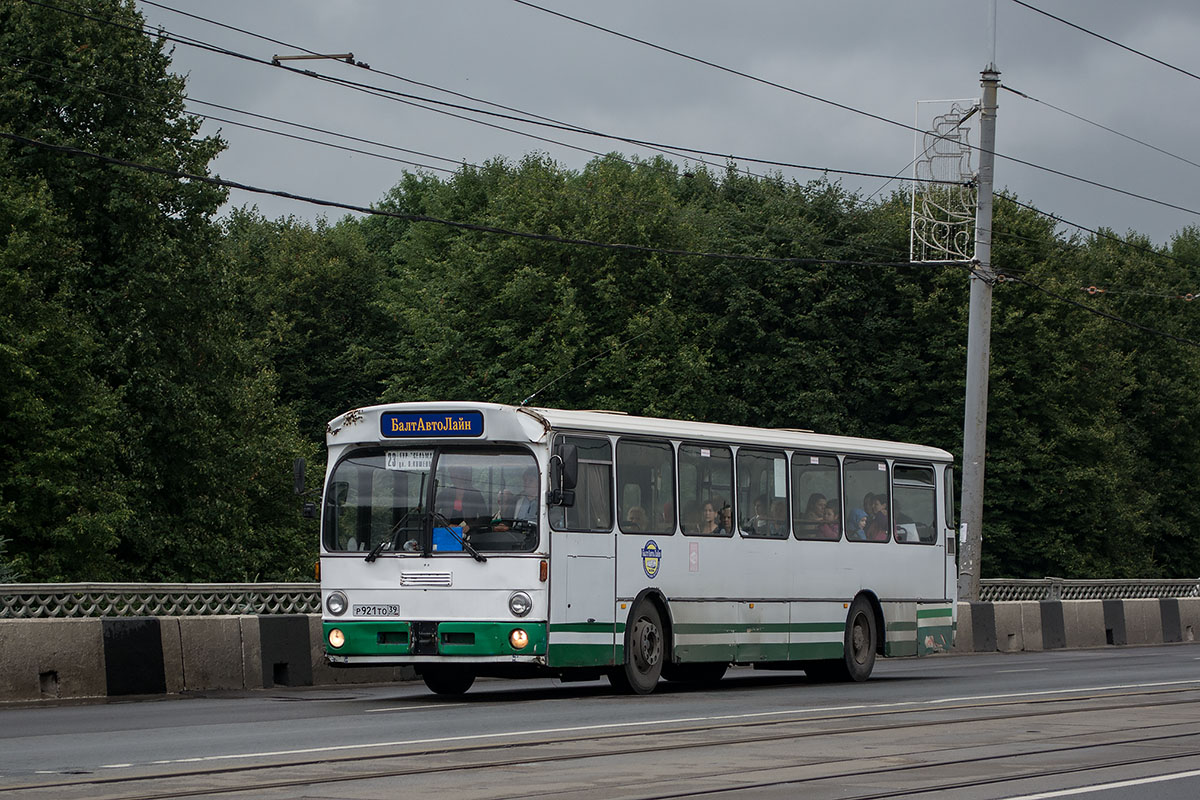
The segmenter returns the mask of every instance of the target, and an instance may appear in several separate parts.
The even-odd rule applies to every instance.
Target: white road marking
[[[1163,688],[1174,686],[1200,686],[1200,679],[1190,680],[1108,685],[1065,689],[940,698],[929,700],[825,707],[819,706],[792,709],[736,714],[666,718],[641,721],[507,731],[503,732],[389,741],[243,753],[226,754],[145,762],[152,765],[189,764],[248,759],[344,752],[357,750],[492,740],[496,739],[613,730],[624,730],[672,724],[722,722],[757,719],[765,717],[786,717],[806,714],[923,707],[975,701],[997,700],[1055,695],[1068,695],[1102,691]]]
[[[1049,668],[1031,668],[1027,669],[1020,669],[1000,670],[996,672],[996,674],[1019,673],[1037,672],[1044,671],[1048,671]]]
[[[1067,789],[1004,798],[1004,800],[1047,800],[1047,799],[1127,787],[1182,779],[1200,776],[1200,769],[1186,772],[1141,778]]]
[[[368,709],[363,713],[399,712],[400,711],[417,711],[436,708],[442,708],[466,705],[466,703],[445,703],[441,704],[433,704],[418,706],[391,707],[383,708]]]

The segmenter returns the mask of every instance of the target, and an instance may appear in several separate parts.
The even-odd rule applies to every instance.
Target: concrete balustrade
[[[411,680],[416,676],[410,667],[335,669],[323,659],[321,616],[297,614],[176,617],[126,617],[95,619],[0,619],[0,703],[118,696],[175,694],[196,691],[265,689],[277,686],[340,685]],[[1195,642],[1200,628],[1200,598],[989,602],[959,603],[955,652],[1010,652]]]

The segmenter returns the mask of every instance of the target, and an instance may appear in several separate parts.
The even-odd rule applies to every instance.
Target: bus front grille
[[[401,572],[400,581],[400,586],[415,586],[422,587],[443,586],[448,587],[452,585],[452,573],[448,572]]]

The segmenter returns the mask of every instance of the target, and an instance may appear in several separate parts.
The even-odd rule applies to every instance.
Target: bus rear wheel
[[[476,676],[470,671],[462,668],[447,666],[423,672],[421,676],[427,687],[433,692],[440,695],[456,696],[464,694],[473,684]]]
[[[643,601],[635,608],[627,633],[624,665],[609,672],[610,683],[620,691],[644,695],[652,692],[657,684],[663,668],[665,648],[663,625],[660,614],[653,603]]]
[[[829,681],[858,682],[867,680],[873,670],[878,642],[874,610],[867,597],[859,596],[852,603],[847,618],[844,636],[844,650],[842,659],[809,663],[805,667],[806,674],[814,681],[823,682]]]

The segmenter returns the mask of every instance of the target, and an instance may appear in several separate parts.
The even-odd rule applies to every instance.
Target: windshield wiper
[[[397,536],[414,511],[419,511],[419,507],[415,509],[411,509],[404,514],[390,530],[388,537],[384,538],[376,545],[372,549],[367,555],[364,560],[369,563],[375,561],[386,546],[390,544],[390,550],[397,550]]]
[[[477,561],[484,564],[488,558],[479,553],[467,540],[465,534],[456,533],[454,528],[446,517],[438,512],[434,512],[434,516],[436,520],[440,520],[444,525],[445,529],[462,545],[463,549]]]

